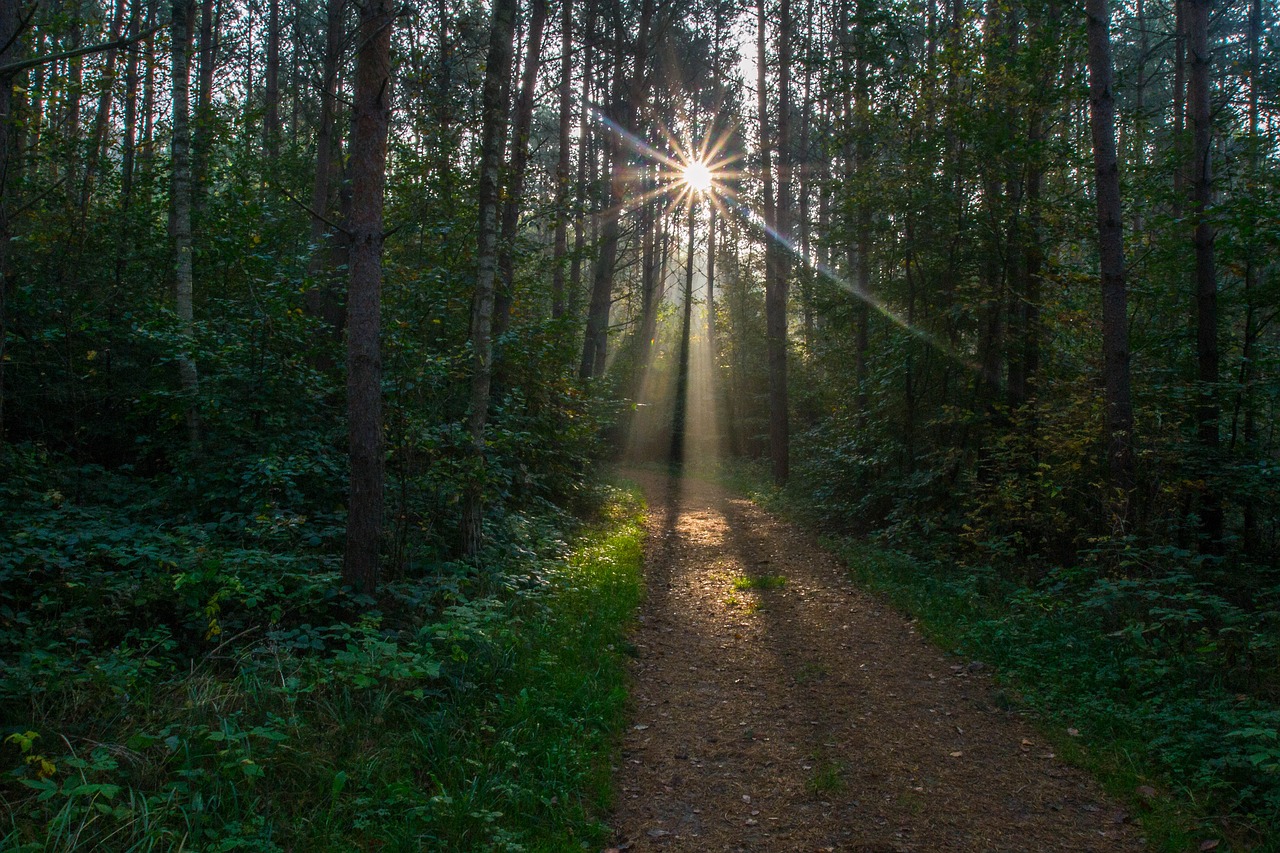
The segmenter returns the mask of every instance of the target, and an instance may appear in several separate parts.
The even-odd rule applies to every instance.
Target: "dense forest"
[[[1280,28],[1264,0],[986,0],[562,0],[403,4],[378,0],[1,0],[0,38],[0,847],[17,850],[572,849],[608,841],[609,749],[624,719],[626,627],[640,590],[640,505],[609,473],[616,461],[748,484],[806,525],[884,556],[862,579],[935,626],[939,640],[994,661],[1042,714],[1069,714],[1099,756],[1094,771],[1156,784],[1172,827],[1211,826],[1236,850],[1280,845],[1280,210]]]

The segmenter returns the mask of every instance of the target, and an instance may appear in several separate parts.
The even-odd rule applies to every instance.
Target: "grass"
[[[755,590],[768,590],[782,588],[786,582],[785,576],[777,575],[760,575],[756,576],[738,576],[733,579],[732,584],[733,588],[740,591]]]
[[[0,849],[13,851],[210,850],[558,851],[602,847],[610,832],[599,820],[611,803],[611,771],[625,717],[627,629],[641,595],[642,505],[637,493],[615,490],[596,523],[576,535],[562,554],[522,552],[523,571],[495,578],[491,595],[455,595],[447,607],[407,607],[295,638],[322,637],[324,652],[293,650],[285,633],[268,642],[250,637],[184,669],[164,670],[149,657],[155,650],[118,650],[45,681],[26,704],[5,704],[3,734],[24,734],[0,745]],[[138,671],[126,695],[106,673]],[[409,599],[415,588],[404,585],[397,593]]]
[[[842,791],[846,785],[844,777],[846,768],[842,763],[829,760],[821,760],[814,767],[812,773],[805,782],[806,789],[811,795],[818,796]]]

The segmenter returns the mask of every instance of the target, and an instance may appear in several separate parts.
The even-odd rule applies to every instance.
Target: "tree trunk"
[[[80,207],[83,215],[87,213],[90,198],[99,163],[106,157],[105,151],[116,77],[117,49],[112,48],[105,51],[105,63],[100,84],[100,91],[86,155],[85,171],[80,191]],[[124,0],[116,0],[109,30],[108,42],[115,42],[119,40],[123,29],[125,10]]]
[[[683,296],[681,333],[673,412],[671,441],[669,459],[672,466],[682,466],[685,460],[686,439],[687,435],[690,350],[692,327],[692,315],[696,210],[694,197],[691,193],[687,213],[688,218],[685,285]]]
[[[8,269],[8,257],[11,235],[8,215],[11,138],[14,82],[12,76],[0,75],[0,447],[5,444],[5,356],[7,337],[7,296],[9,288]],[[0,66],[8,63],[18,56],[18,28],[20,21],[18,4],[14,2],[0,3]]]
[[[555,206],[556,215],[553,249],[552,294],[552,317],[557,320],[563,316],[565,309],[565,257],[567,253],[567,226],[570,213],[569,208],[571,103],[572,85],[572,0],[562,0],[561,19],[561,62],[559,88],[559,112],[558,155],[556,173]]]
[[[319,120],[316,135],[315,170],[311,195],[310,252],[309,273],[317,278],[324,269],[325,251],[334,236],[326,219],[331,192],[331,178],[334,172],[336,133],[337,84],[342,53],[346,0],[327,0],[326,43],[322,64]],[[305,304],[310,314],[326,321],[335,338],[340,338],[345,319],[342,297],[332,281],[318,282],[306,295]]]
[[[712,361],[713,371],[718,364],[718,355],[716,337],[716,329],[715,286],[718,214],[718,205],[714,203],[710,204],[707,250],[706,287],[706,302],[708,346]]]
[[[1173,0],[1175,20],[1175,45],[1173,94],[1174,166],[1173,183],[1175,215],[1180,217],[1185,189],[1186,162],[1185,147],[1186,85],[1186,74],[1187,10],[1185,0]]]
[[[613,269],[616,262],[620,228],[620,215],[610,215],[603,224],[600,247],[594,271],[591,299],[579,372],[581,378],[597,378],[603,375],[606,365],[609,319],[612,300]],[[633,132],[636,112],[645,97],[647,56],[650,27],[655,7],[655,0],[643,0],[635,43],[633,73],[628,83],[624,67],[624,39],[620,21],[615,33],[618,60],[610,118],[624,132]],[[627,197],[628,175],[626,149],[615,129],[606,134],[606,152],[611,164],[611,192],[614,208],[621,213]]]
[[[527,51],[513,129],[506,191],[502,209],[501,234],[498,246],[498,278],[494,312],[493,337],[499,337],[507,331],[514,295],[514,276],[515,254],[520,210],[528,161],[530,133],[544,28],[548,10],[548,0],[533,0],[529,28]]]
[[[787,376],[787,301],[789,282],[790,255],[784,247],[771,243],[772,268],[766,279],[765,297],[769,398],[770,450],[773,478],[777,485],[785,484],[789,475],[789,422]],[[785,235],[790,231],[790,130],[791,0],[781,0],[779,32],[779,101],[777,127],[778,192],[773,214],[776,232]],[[761,133],[768,118],[765,89],[765,62],[761,61]],[[765,57],[764,15],[761,7],[758,16],[760,57]]]
[[[206,185],[208,179],[207,170],[213,127],[212,94],[217,55],[217,32],[218,26],[216,0],[202,0],[197,73],[197,100],[194,121],[194,138],[192,168],[193,204],[198,213],[203,210]]]
[[[581,296],[583,256],[588,226],[586,208],[589,199],[588,178],[595,166],[595,157],[589,144],[591,139],[591,94],[593,79],[593,55],[592,46],[595,35],[595,14],[593,9],[584,37],[582,65],[583,69],[582,88],[580,102],[579,135],[577,154],[577,181],[574,218],[574,245],[571,262],[565,311],[576,319]]]
[[[483,544],[483,502],[485,459],[485,436],[492,378],[492,328],[497,267],[500,172],[503,143],[508,117],[508,82],[511,72],[516,0],[494,0],[488,56],[485,67],[480,167],[477,278],[472,307],[471,329],[472,369],[468,423],[475,469],[466,492],[462,521],[463,549],[470,556],[477,554]]]
[[[174,303],[184,348],[178,359],[181,388],[186,401],[186,421],[189,444],[193,451],[199,450],[200,430],[198,408],[198,369],[192,353],[194,325],[193,321],[192,184],[189,103],[191,23],[195,11],[191,0],[174,0],[172,16],[172,141],[171,145],[172,177],[170,212],[170,225],[174,270]]]
[[[1105,0],[1087,0],[1088,34],[1088,61],[1090,84],[1090,117],[1094,153],[1102,296],[1104,371],[1108,459],[1111,478],[1113,524],[1121,532],[1128,525],[1129,495],[1133,486],[1133,417],[1131,401],[1126,293],[1122,232],[1122,215],[1115,134],[1115,112],[1108,8]]]
[[[382,368],[380,340],[384,196],[388,129],[391,111],[391,76],[390,47],[396,7],[392,0],[365,0],[361,7],[355,90],[353,100],[353,132],[350,164],[352,184],[351,208],[346,227],[351,236],[348,307],[347,398],[350,471],[350,487],[343,580],[359,592],[371,595],[377,588],[384,495],[384,446],[382,408]]]
[[[127,210],[130,204],[134,179],[137,137],[137,120],[140,79],[140,55],[136,44],[129,50],[126,64],[123,131],[121,150],[122,161],[121,178],[121,208]],[[142,7],[144,0],[132,0],[128,35],[132,39],[137,40],[142,22]]]
[[[1215,457],[1219,446],[1219,406],[1216,387],[1219,377],[1219,353],[1217,337],[1217,289],[1214,252],[1215,234],[1208,217],[1213,189],[1211,150],[1211,117],[1210,88],[1211,56],[1208,43],[1208,25],[1211,0],[1185,0],[1190,54],[1189,101],[1194,129],[1192,156],[1196,298],[1198,378],[1200,384],[1197,414],[1198,437],[1207,454],[1209,467],[1216,467]],[[1205,549],[1217,553],[1223,536],[1223,508],[1215,489],[1207,487],[1202,506],[1202,531],[1207,540]]]
[[[264,147],[269,160],[273,161],[278,157],[281,134],[279,107],[280,96],[279,91],[280,41],[279,0],[269,0],[269,13],[267,55],[265,82]]]

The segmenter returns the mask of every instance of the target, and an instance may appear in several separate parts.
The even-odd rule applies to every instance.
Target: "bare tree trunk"
[[[198,369],[191,351],[194,346],[192,235],[192,186],[189,105],[191,22],[194,10],[191,0],[174,0],[172,10],[172,141],[171,145],[172,177],[170,225],[174,270],[174,303],[184,348],[178,359],[181,389],[187,399],[186,420],[189,443],[193,451],[197,451],[200,443],[200,429],[198,409]]]
[[[1188,13],[1188,31],[1190,55],[1189,100],[1194,128],[1192,165],[1193,169],[1194,246],[1195,250],[1198,377],[1200,385],[1197,419],[1199,440],[1212,461],[1219,447],[1219,406],[1216,387],[1219,377],[1217,290],[1214,251],[1215,234],[1208,217],[1213,191],[1211,148],[1212,137],[1210,93],[1211,55],[1208,43],[1208,25],[1211,0],[1185,0]],[[1201,522],[1207,550],[1220,551],[1224,521],[1221,500],[1214,489],[1208,488],[1204,496]]]
[[[562,0],[561,17],[561,63],[559,87],[559,123],[555,205],[556,217],[553,247],[552,296],[552,318],[557,319],[563,316],[565,309],[565,257],[567,253],[567,227],[569,214],[570,148],[572,77],[572,0]]]
[[[396,6],[392,0],[365,0],[361,7],[356,79],[353,103],[353,132],[351,156],[352,198],[347,228],[351,236],[348,311],[347,395],[350,471],[350,487],[343,580],[359,592],[370,594],[376,590],[379,572],[379,542],[382,530],[384,495],[384,444],[382,410],[382,367],[380,343],[380,303],[382,280],[383,220],[388,128],[391,111],[391,80],[390,46]]]
[[[483,509],[485,436],[492,378],[492,328],[497,257],[500,172],[503,142],[508,116],[508,82],[511,72],[516,0],[494,0],[489,48],[484,81],[480,171],[477,271],[471,322],[472,369],[470,392],[469,430],[475,469],[466,493],[462,521],[463,548],[468,555],[475,555],[483,544]]]
[[[1173,96],[1174,162],[1173,182],[1175,214],[1180,215],[1185,187],[1186,165],[1185,148],[1186,82],[1187,0],[1173,0],[1175,19],[1175,46]]]
[[[265,79],[265,104],[264,127],[265,150],[269,159],[273,160],[278,157],[281,133],[279,106],[280,25],[279,16],[279,0],[269,0],[269,11],[267,57]]]
[[[146,39],[146,47],[144,53],[144,70],[142,105],[142,138],[139,147],[140,169],[149,186],[154,162],[155,95],[156,91],[155,73],[157,65],[156,56],[156,38]],[[154,26],[158,15],[158,0],[148,0],[148,27]]]
[[[137,137],[138,98],[140,81],[139,52],[136,44],[128,52],[128,58],[126,63],[122,149],[121,200],[122,208],[127,210],[130,204],[134,179]],[[133,0],[131,6],[128,36],[132,39],[137,39],[142,20],[142,7],[144,0]]]
[[[706,290],[706,301],[708,345],[712,360],[713,368],[718,364],[718,355],[716,337],[716,317],[715,286],[718,215],[718,206],[713,202],[710,206],[707,249]]]
[[[591,300],[584,339],[584,349],[579,371],[580,378],[597,378],[605,374],[609,319],[612,300],[613,269],[616,261],[620,232],[619,215],[608,216],[603,225],[599,252],[594,271]],[[625,43],[620,22],[615,34],[618,57],[613,100],[610,110],[611,119],[625,132],[633,131],[636,113],[645,96],[649,32],[655,8],[655,0],[643,0],[635,42],[634,67],[629,83],[625,73],[623,47]],[[627,195],[627,150],[614,130],[607,135],[606,150],[611,161],[611,193],[615,208],[621,211]]]
[[[1255,298],[1258,282],[1258,265],[1255,256],[1256,246],[1250,246],[1247,256],[1244,282],[1245,324],[1242,352],[1241,400],[1244,423],[1244,441],[1248,453],[1255,453],[1258,436],[1254,389],[1258,376],[1257,360],[1255,350],[1258,333]],[[1259,101],[1258,80],[1261,73],[1260,52],[1263,28],[1261,0],[1252,0],[1249,21],[1249,50],[1250,84],[1248,100],[1248,117],[1250,140],[1252,147],[1250,162],[1252,184],[1259,174],[1261,143],[1259,136]],[[1242,548],[1247,558],[1254,558],[1259,550],[1257,501],[1248,493],[1242,501]]]
[[[790,256],[785,249],[771,243],[771,274],[767,274],[765,299],[769,396],[770,451],[774,482],[781,486],[789,477],[789,423],[787,373],[787,299],[789,283]],[[790,228],[790,187],[791,175],[790,128],[791,0],[781,0],[779,38],[778,170],[778,193],[773,215],[778,233],[787,234]],[[765,21],[760,0],[758,44],[760,48],[760,96],[762,137],[767,118],[767,97],[765,87]]]
[[[1115,113],[1108,9],[1105,0],[1087,0],[1090,110],[1095,166],[1102,296],[1104,368],[1107,434],[1107,453],[1111,477],[1113,523],[1118,530],[1125,530],[1129,515],[1129,495],[1133,487],[1133,419],[1130,385],[1127,303],[1122,236],[1122,215],[1115,133]]]
[[[213,127],[212,92],[217,56],[217,34],[218,24],[215,5],[216,0],[202,0],[197,73],[197,100],[194,118],[194,138],[192,168],[193,204],[197,212],[203,210],[207,180],[207,168]]]
[[[694,197],[691,193],[687,213],[688,218],[685,285],[683,296],[681,333],[674,403],[669,461],[674,466],[682,466],[685,460],[685,446],[687,433],[690,350],[692,327],[692,316],[696,211]]]
[[[80,206],[83,214],[87,210],[99,163],[104,157],[116,78],[117,50],[113,47],[105,52],[105,64],[100,85],[100,91],[86,155],[85,171],[80,192]],[[108,42],[119,41],[123,27],[125,10],[124,0],[116,0],[114,11],[109,28]]]
[[[577,182],[574,218],[574,244],[571,262],[565,311],[572,316],[576,316],[581,297],[583,256],[588,226],[586,208],[588,200],[588,178],[595,165],[595,158],[589,143],[591,138],[590,127],[591,105],[590,98],[593,79],[593,56],[592,45],[595,35],[595,14],[593,8],[583,40],[583,73],[580,109],[579,136],[577,154]]]
[[[495,301],[493,332],[495,338],[504,334],[508,326],[514,294],[514,262],[520,211],[528,162],[529,142],[544,27],[548,11],[548,0],[533,0],[529,25],[527,51],[513,129],[506,189],[501,218],[501,234],[498,246],[498,277]]]
[[[336,156],[336,133],[337,85],[343,45],[346,0],[328,0],[326,16],[326,43],[322,66],[320,113],[316,138],[315,169],[311,198],[310,246],[312,252],[308,271],[314,277],[323,272],[327,246],[332,239],[331,228],[326,219]],[[345,321],[343,301],[332,281],[324,281],[307,292],[305,302],[309,313],[326,321],[335,338],[339,338]]]
[[[7,337],[7,296],[9,288],[8,269],[8,256],[10,240],[9,205],[9,181],[12,164],[10,157],[14,81],[12,76],[0,75],[0,447],[5,444],[5,353]],[[6,65],[18,56],[19,4],[12,2],[0,3],[0,65]]]

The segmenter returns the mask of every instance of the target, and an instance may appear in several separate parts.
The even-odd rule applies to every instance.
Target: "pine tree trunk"
[[[515,249],[529,153],[529,142],[544,27],[548,10],[548,0],[533,0],[529,28],[527,51],[515,116],[506,189],[501,218],[501,234],[498,245],[498,274],[494,312],[493,335],[496,339],[507,331],[514,295]]]
[[[551,315],[553,319],[561,319],[565,310],[565,257],[567,253],[567,227],[570,214],[569,207],[571,109],[572,81],[572,0],[562,0],[561,19],[561,61],[559,91],[558,157],[556,172],[555,206],[556,216],[553,246],[552,295]]]
[[[336,133],[337,85],[343,44],[346,0],[328,0],[326,16],[326,41],[321,74],[320,114],[316,135],[315,171],[312,185],[310,235],[311,255],[308,272],[318,278],[324,270],[329,244],[333,238],[326,216],[329,206],[336,153]],[[307,309],[312,315],[325,320],[335,339],[340,338],[345,321],[345,311],[342,297],[332,281],[326,280],[316,284],[306,295],[305,302]]]
[[[203,211],[206,186],[208,179],[207,170],[213,126],[212,94],[217,55],[217,11],[214,0],[201,0],[201,15],[197,71],[197,95],[194,122],[192,171],[193,205],[196,212]]]
[[[171,145],[172,179],[170,210],[170,231],[173,255],[174,285],[174,303],[184,348],[178,359],[181,389],[186,400],[186,421],[189,444],[193,452],[198,450],[200,442],[200,428],[198,410],[198,369],[191,351],[194,345],[192,229],[192,177],[189,105],[191,22],[195,12],[191,0],[174,0],[172,16],[172,141]]]
[[[267,57],[265,79],[264,147],[269,161],[278,158],[281,133],[279,106],[280,24],[279,15],[279,0],[269,0],[269,11]]]
[[[128,52],[125,79],[123,134],[121,148],[122,165],[121,174],[121,208],[127,210],[131,201],[135,169],[137,138],[137,120],[140,79],[140,54],[135,41],[134,45]],[[128,34],[131,39],[137,40],[142,19],[142,7],[144,0],[132,0]]]
[[[1095,166],[1097,214],[1101,267],[1104,373],[1107,434],[1107,454],[1111,478],[1113,523],[1118,530],[1126,529],[1129,513],[1129,495],[1133,486],[1133,419],[1130,384],[1127,303],[1122,235],[1122,215],[1115,133],[1115,112],[1108,8],[1105,0],[1087,0],[1088,34],[1088,60],[1090,84],[1090,114]]]
[[[604,374],[607,361],[608,328],[612,298],[613,276],[621,230],[618,216],[610,215],[603,224],[599,252],[594,271],[591,297],[579,374],[581,378],[598,378]],[[614,32],[618,58],[610,117],[623,132],[633,132],[636,112],[645,98],[649,32],[655,8],[655,0],[643,0],[636,34],[633,72],[628,81],[624,67],[624,36],[620,28]],[[628,191],[628,177],[626,149],[616,131],[607,132],[606,152],[611,164],[610,170],[613,207],[620,211],[624,206]]]
[[[472,369],[468,426],[475,469],[466,493],[462,521],[463,549],[470,556],[477,554],[483,544],[483,503],[485,459],[485,437],[492,377],[492,328],[497,268],[500,172],[503,143],[508,117],[508,80],[511,72],[516,0],[494,0],[489,48],[484,81],[480,169],[477,277],[472,307],[471,329]]]
[[[1219,444],[1219,406],[1216,386],[1219,379],[1217,292],[1214,251],[1215,234],[1209,218],[1213,189],[1211,146],[1212,138],[1210,92],[1211,56],[1208,43],[1208,25],[1211,0],[1185,0],[1190,67],[1188,99],[1193,125],[1193,154],[1192,158],[1196,300],[1198,378],[1200,385],[1197,413],[1198,437],[1208,456],[1208,464],[1213,468]],[[1212,487],[1207,487],[1202,506],[1201,519],[1206,549],[1215,553],[1220,550],[1224,521],[1221,500]]]
[[[11,139],[13,104],[13,77],[0,75],[0,447],[5,444],[5,355],[7,338],[8,256],[11,236],[8,216]],[[17,32],[20,21],[18,3],[0,3],[0,65],[4,65],[16,58],[18,53]]]
[[[99,164],[106,155],[105,151],[116,78],[117,50],[112,48],[105,51],[105,63],[100,84],[100,90],[86,154],[85,170],[80,191],[80,206],[83,216],[87,211]],[[124,0],[116,0],[113,14],[109,28],[108,42],[115,42],[119,40],[123,29],[125,9]]]
[[[392,0],[366,0],[361,7],[355,90],[353,100],[353,132],[350,163],[352,192],[347,228],[351,239],[349,270],[347,376],[347,406],[350,468],[350,486],[343,580],[361,593],[371,594],[377,589],[384,497],[384,447],[382,405],[382,366],[380,340],[384,198],[388,133],[392,92],[390,45],[396,7]]]
[[[789,284],[790,256],[786,249],[775,244],[772,248],[772,274],[767,277],[765,298],[769,397],[770,450],[773,478],[778,485],[786,484],[789,474],[789,423],[787,373],[787,300]],[[790,230],[790,193],[791,171],[790,132],[791,0],[781,0],[779,32],[779,101],[777,126],[778,190],[776,205],[773,212],[777,231],[785,236]],[[758,22],[761,28],[758,40],[762,48],[764,43],[764,19],[762,9]],[[762,131],[767,118],[767,108],[761,108]],[[763,79],[765,63],[761,62],[762,95],[764,99]]]

